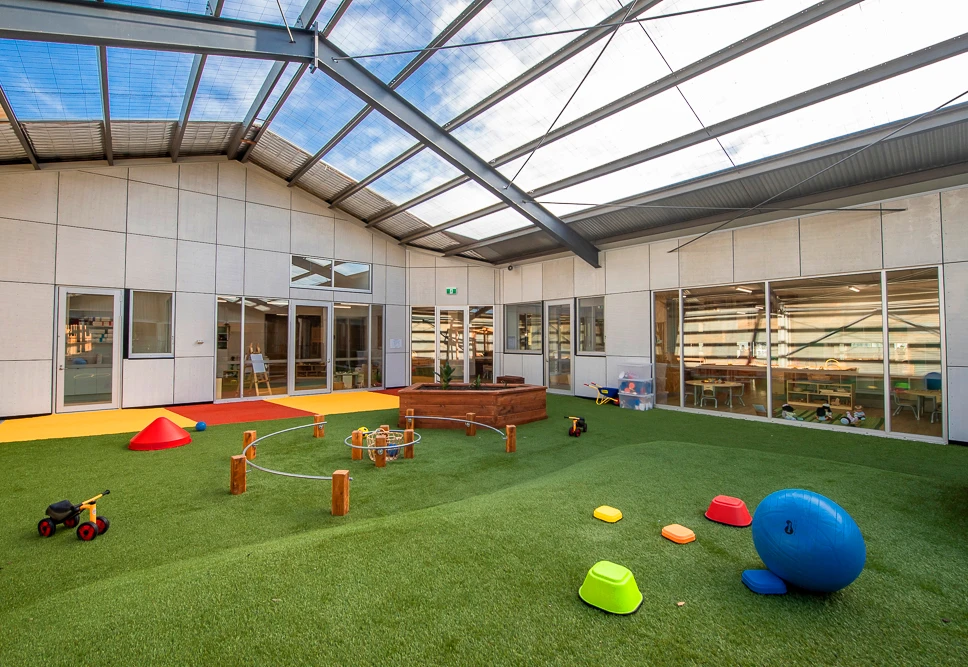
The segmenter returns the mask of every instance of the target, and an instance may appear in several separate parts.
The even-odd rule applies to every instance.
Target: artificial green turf
[[[229,455],[237,453],[246,427],[263,433],[304,422],[297,420],[211,427],[186,448],[146,453],[126,451],[127,435],[0,445],[0,665],[46,664],[579,664],[964,664],[968,649],[968,558],[964,537],[968,528],[968,450],[811,429],[660,411],[640,413],[550,395],[548,421],[519,427],[517,455],[506,455],[498,435],[486,430],[469,439],[460,431],[425,430],[415,458],[376,469],[368,462],[351,462],[341,439],[356,426],[393,422],[394,411],[330,417],[325,441],[313,440],[307,428],[261,444],[258,463],[313,475],[349,467],[353,476],[349,516],[329,516],[329,484],[250,473],[247,494],[228,495]],[[740,583],[741,570],[761,566],[748,530],[720,526],[701,517],[712,496],[722,493],[744,498],[752,511],[766,494],[787,486],[811,489],[833,498],[854,516],[867,539],[868,565],[856,583],[834,595],[755,596]],[[581,603],[576,593],[588,568],[603,558],[631,568],[646,599],[639,613],[612,617]],[[86,545],[61,527],[53,539],[39,539],[34,528],[48,503],[67,497],[76,502],[107,487],[113,491],[98,507],[113,522],[109,533]],[[660,528],[678,522],[696,530],[697,542],[678,546],[659,537]],[[599,522],[590,515],[600,503],[619,507],[626,517],[616,525]],[[568,438],[564,414],[586,415],[590,430],[579,439]]]

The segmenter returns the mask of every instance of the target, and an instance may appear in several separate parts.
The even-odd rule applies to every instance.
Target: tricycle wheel
[[[574,435],[576,438],[581,436],[582,431],[579,429],[575,429],[575,431]]]
[[[80,520],[79,514],[76,516],[65,519],[63,523],[66,528],[75,528],[78,524]]]
[[[98,534],[98,526],[94,523],[89,521],[80,524],[76,531],[78,539],[85,541],[92,541]]]
[[[99,535],[107,532],[110,526],[110,522],[106,517],[97,516],[96,523]]]
[[[570,427],[568,433],[568,435],[574,437],[576,434],[576,430],[574,427]]]
[[[38,532],[42,537],[50,537],[54,535],[56,528],[55,522],[49,518],[45,518],[40,521],[37,526]]]

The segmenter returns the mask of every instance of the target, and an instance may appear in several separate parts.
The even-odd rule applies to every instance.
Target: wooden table
[[[739,388],[743,387],[743,383],[726,381],[727,382],[714,382],[698,380],[688,380],[685,384],[694,387],[694,405],[699,405],[701,388],[709,387],[729,389],[729,398],[726,404],[732,407],[732,392],[734,388]]]
[[[924,411],[924,400],[931,397],[936,407],[940,401],[942,396],[941,390],[901,389],[896,389],[898,394],[905,394],[915,396],[917,400],[917,408],[916,419],[920,420],[920,416]]]

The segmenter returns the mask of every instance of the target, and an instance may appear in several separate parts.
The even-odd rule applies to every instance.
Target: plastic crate
[[[618,391],[622,393],[641,395],[653,394],[653,381],[650,379],[626,379],[620,381]]]
[[[643,411],[652,409],[655,404],[655,398],[654,394],[638,394],[619,392],[619,404],[622,409],[631,409]]]
[[[653,376],[651,364],[621,364],[616,367],[617,376],[617,380],[620,384],[624,381],[631,380],[650,380]]]

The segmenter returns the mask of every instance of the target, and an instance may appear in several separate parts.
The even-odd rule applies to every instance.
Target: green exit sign
[[[455,287],[450,287],[446,288],[446,294],[449,295],[456,295],[457,293],[457,288]]]

